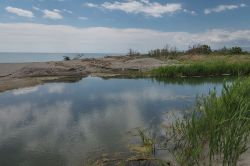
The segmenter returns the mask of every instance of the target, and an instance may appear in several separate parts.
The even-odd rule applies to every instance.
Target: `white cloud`
[[[22,9],[9,6],[5,8],[6,11],[13,14],[24,17],[33,18],[34,16],[34,15],[31,11],[25,10]]]
[[[32,9],[37,11],[41,11],[41,9],[35,6],[33,6]]]
[[[57,9],[53,9],[52,13],[53,12],[60,13],[64,12],[69,14],[73,14],[74,13],[70,10],[64,9],[61,10]],[[46,9],[44,10],[41,9],[35,6],[33,6],[32,9],[38,11],[42,12],[43,13],[44,13]]]
[[[73,14],[73,12],[71,10],[63,9],[63,11],[69,14]]]
[[[147,0],[129,0],[125,2],[120,2],[116,1],[111,3],[112,2],[104,2],[104,3],[99,5],[91,3],[86,3],[85,5],[89,7],[93,7],[102,8],[109,10],[119,10],[127,13],[131,13],[135,14],[142,13],[148,16],[157,17],[161,17],[165,14],[173,14],[177,12],[182,10],[182,5],[179,3],[173,3],[161,4],[157,2],[152,2],[152,3]]]
[[[98,5],[97,4],[89,3],[85,3],[85,6],[89,7],[93,7],[98,8]]]
[[[87,20],[89,18],[85,17],[78,17],[79,20]]]
[[[206,14],[217,13],[222,12],[228,10],[232,10],[244,7],[246,7],[246,5],[244,4],[239,4],[237,5],[220,5],[213,8],[208,8],[204,10],[205,15]]]
[[[54,12],[60,13],[62,11],[58,9],[53,9]]]
[[[135,49],[138,51],[145,52],[151,49],[162,47],[167,44],[178,47],[180,49],[186,49],[191,45],[200,43],[203,44],[208,44],[215,48],[226,46],[238,45],[244,47],[250,45],[250,30],[243,30],[231,31],[220,29],[207,31],[198,33],[180,32],[167,32],[145,29],[140,29],[132,28],[122,29],[102,27],[79,28],[63,25],[49,25],[29,23],[0,23],[0,51],[2,52],[6,51],[25,52],[127,52],[129,48]]]
[[[197,15],[197,13],[195,11],[191,10],[192,11],[185,9],[183,9],[183,12],[189,14],[193,15]]]
[[[59,12],[59,10],[55,9],[53,11],[45,9],[46,10],[41,11],[44,13],[43,17],[46,18],[56,20],[63,19],[63,17]]]

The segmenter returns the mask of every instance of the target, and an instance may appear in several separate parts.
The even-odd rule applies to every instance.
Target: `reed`
[[[175,143],[175,147],[172,151],[177,161],[180,165],[214,165],[215,163],[219,163],[223,165],[236,166],[240,157],[247,149],[249,143],[250,129],[250,78],[239,80],[232,84],[224,84],[222,92],[220,96],[217,96],[214,90],[210,91],[209,95],[205,97],[200,97],[197,102],[195,109],[182,120],[177,120],[177,122],[172,125],[171,129],[172,137]]]
[[[186,76],[190,77],[197,76],[213,76],[230,75],[234,76],[249,75],[250,73],[250,62],[232,63],[226,63],[222,61],[215,61],[213,62],[194,62],[196,63],[177,65],[160,67],[152,70],[152,75],[158,77],[181,77]]]
[[[149,134],[147,130],[140,129],[139,127],[138,132],[138,134],[141,141],[142,146],[141,144],[141,146],[145,148],[145,152],[151,155],[152,154],[153,156],[155,152],[153,151],[155,150],[154,147],[154,140],[150,133]]]

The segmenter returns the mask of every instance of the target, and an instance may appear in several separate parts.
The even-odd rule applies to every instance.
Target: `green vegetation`
[[[177,78],[161,77],[151,78],[152,82],[158,82],[160,84],[168,84],[185,85],[201,85],[205,83],[203,82],[215,84],[217,83],[220,83],[224,81],[231,82],[235,80],[237,78],[235,77],[227,76],[229,77],[224,76],[226,77],[189,77],[183,78],[179,77]]]
[[[193,76],[212,76],[231,75],[236,76],[245,75],[249,75],[250,73],[250,62],[232,63],[226,63],[222,61],[217,61],[213,62],[196,62],[189,64],[175,65],[162,67],[155,69],[152,70],[152,74],[155,76],[162,77],[174,77]]]
[[[224,47],[220,49],[214,51],[215,54],[226,55],[236,55],[243,54],[247,54],[247,52],[244,52],[241,47],[240,47],[234,46],[236,47],[228,48]]]
[[[208,54],[212,53],[211,47],[207,45],[194,45],[194,46],[189,48],[185,53],[188,54]]]
[[[212,50],[210,46],[205,44],[199,44],[191,46],[190,46],[188,50],[184,51],[180,51],[175,47],[169,47],[168,45],[161,49],[155,49],[150,51],[146,54],[145,55],[153,57],[167,57],[173,59],[173,58],[177,58],[178,56],[191,55],[238,55],[249,54],[249,52],[245,51],[240,47],[236,46],[230,48],[224,47],[220,49]],[[129,54],[132,55],[144,55],[137,52],[136,54]]]
[[[153,153],[154,149],[154,143],[153,138],[151,138],[150,134],[147,134],[144,130],[140,129],[138,129],[138,133],[142,143],[142,147],[146,148],[145,149],[145,152],[149,154]]]
[[[175,47],[169,47],[168,45],[166,46],[162,49],[157,49],[149,51],[147,55],[153,57],[164,57],[173,58],[180,54],[184,53],[182,52],[177,51],[177,48]]]
[[[237,81],[231,85],[225,84],[220,96],[216,95],[215,91],[211,91],[207,97],[200,97],[195,108],[192,112],[183,119],[177,121],[171,128],[171,137],[175,145],[172,151],[177,161],[180,165],[215,165],[215,163],[220,163],[223,165],[235,166],[239,160],[240,156],[246,151],[249,143],[250,127],[250,78]]]
[[[180,51],[175,47],[169,47],[168,45],[161,49],[156,49],[152,50],[145,54],[134,51],[130,49],[128,55],[132,57],[133,56],[138,58],[143,57],[143,58],[150,57],[158,59],[165,61],[168,66],[158,68],[148,72],[144,72],[143,74],[148,76],[165,77],[178,77],[209,76],[221,76],[228,75],[233,76],[250,75],[250,52],[244,51],[241,47],[235,46],[230,48],[224,47],[213,51],[209,45],[202,44],[198,44],[191,47],[185,51]]]

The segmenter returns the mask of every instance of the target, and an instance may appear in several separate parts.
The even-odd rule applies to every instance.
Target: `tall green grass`
[[[250,129],[250,77],[243,80],[239,80],[230,85],[226,84],[224,86],[221,95],[218,97],[213,89],[207,97],[200,97],[194,110],[189,115],[173,124],[171,130],[173,141],[175,145],[172,151],[177,161],[181,165],[217,165],[214,163],[219,163],[223,165],[236,166],[240,157],[247,149],[249,143]]]
[[[173,77],[192,76],[218,76],[227,74],[228,75],[232,75],[236,76],[241,75],[249,75],[250,73],[250,62],[240,63],[226,63],[222,61],[217,61],[213,62],[198,62],[190,64],[181,65],[167,66],[157,68],[152,70],[152,74],[155,76],[164,77]]]

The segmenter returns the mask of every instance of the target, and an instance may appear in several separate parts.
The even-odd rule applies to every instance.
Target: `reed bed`
[[[197,62],[189,64],[185,64],[169,66],[160,67],[152,70],[152,75],[158,77],[182,77],[207,76],[218,76],[227,75],[236,76],[249,75],[250,73],[250,62],[232,63],[228,63],[221,61],[216,61],[212,62]]]
[[[220,96],[216,96],[215,90],[212,90],[208,96],[198,98],[196,106],[192,112],[187,115],[184,119],[178,120],[171,127],[172,138],[175,145],[172,151],[177,162],[181,165],[214,165],[218,164],[232,166],[236,166],[241,155],[248,149],[250,132],[250,77],[245,79],[239,80],[231,84],[224,84],[222,92]]]

